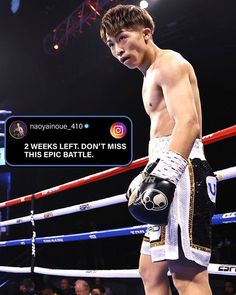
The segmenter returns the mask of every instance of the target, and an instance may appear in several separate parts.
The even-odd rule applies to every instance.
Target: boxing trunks
[[[181,246],[184,255],[187,259],[207,267],[210,261],[211,249],[211,219],[215,211],[216,191],[216,178],[211,167],[205,158],[203,145],[200,139],[196,139],[188,160],[188,165],[177,184],[173,201],[171,205],[168,220],[168,224],[164,226],[149,225],[147,231],[144,236],[141,248],[141,253],[151,255],[153,262],[164,260],[175,260],[179,258],[179,246]],[[149,141],[149,163],[161,157],[162,153],[167,150],[171,138],[169,137],[156,138]]]

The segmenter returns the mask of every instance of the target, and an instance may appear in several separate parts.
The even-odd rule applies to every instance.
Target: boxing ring
[[[36,265],[35,260],[37,252],[37,245],[42,244],[64,243],[78,241],[86,240],[103,239],[111,237],[139,235],[143,235],[146,231],[147,225],[139,225],[135,226],[73,234],[41,237],[37,237],[35,222],[39,220],[44,220],[74,213],[78,213],[86,211],[127,202],[127,200],[124,193],[94,201],[79,204],[71,206],[53,210],[35,214],[35,209],[37,205],[37,200],[46,198],[57,193],[75,188],[108,178],[146,165],[149,157],[143,157],[132,162],[129,166],[121,167],[116,167],[93,174],[62,184],[40,191],[36,193],[23,196],[0,203],[0,211],[7,207],[14,206],[27,202],[31,202],[29,215],[2,221],[0,223],[0,227],[23,224],[24,223],[31,223],[32,234],[31,238],[4,241],[0,241],[0,247],[22,246],[31,245],[31,265],[23,267],[7,266],[0,266],[0,272],[11,273],[31,273],[57,276],[80,277],[122,278],[139,278],[140,276],[137,269],[125,269],[97,270],[89,269],[85,270],[71,269],[55,269],[47,268]],[[203,137],[203,143],[206,145],[232,137],[236,135],[236,125],[230,127],[213,133]],[[217,264],[211,263],[208,268],[209,274],[235,276],[236,272],[236,265],[228,264]],[[212,217],[212,225],[236,223],[236,212],[227,212],[222,214],[217,214]],[[236,177],[236,166],[221,170],[215,171],[218,183],[227,180],[231,180]]]

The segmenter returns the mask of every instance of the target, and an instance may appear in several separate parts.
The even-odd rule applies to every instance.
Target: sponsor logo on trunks
[[[236,216],[236,212],[230,212],[228,213],[224,213],[222,216],[222,218],[235,218]]]
[[[158,190],[149,189],[149,190],[144,191],[143,195],[142,193],[142,198],[141,200],[143,204],[147,210],[160,211],[165,209],[168,205],[168,200],[165,194]]]
[[[221,265],[218,267],[218,271],[230,272],[234,272],[235,274],[236,270],[236,265]]]
[[[217,188],[216,183],[216,177],[212,176],[207,176],[206,179],[207,189],[208,195],[211,201],[214,203],[216,202],[216,192]]]

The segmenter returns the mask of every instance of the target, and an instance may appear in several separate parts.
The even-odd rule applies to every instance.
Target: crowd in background
[[[17,283],[12,281],[8,284],[8,288],[4,289],[0,288],[0,295],[129,295],[144,295],[144,291],[143,289],[141,280],[137,280],[133,282],[133,287],[127,287],[127,282],[125,279],[118,281],[114,284],[110,284],[100,278],[91,278],[93,279],[80,278],[72,279],[68,277],[62,277],[56,280],[52,280],[51,277],[45,276],[46,279],[44,283],[37,281],[27,277],[23,279]],[[211,282],[212,286],[213,295],[236,295],[236,279],[223,276],[219,279]],[[170,279],[171,287],[172,291],[172,295],[176,295],[178,294],[172,283],[171,278]]]
[[[10,295],[69,295],[114,295],[109,288],[103,285],[101,279],[97,278],[91,283],[83,279],[72,280],[68,277],[64,277],[59,280],[58,284],[52,281],[48,281],[39,286],[34,280],[30,278],[25,278],[18,283],[13,284],[13,283],[9,284],[9,288],[2,293],[0,295],[6,295],[6,291]]]

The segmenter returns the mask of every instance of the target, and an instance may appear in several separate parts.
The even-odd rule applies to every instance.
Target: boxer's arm
[[[171,135],[171,140],[169,146],[169,150],[173,151],[181,155],[186,159],[188,158],[194,142],[199,135],[200,131],[200,125],[196,108],[196,104],[189,76],[189,64],[181,58],[169,54],[162,57],[160,64],[161,77],[160,82],[162,89],[164,98],[169,115],[175,120],[175,126]]]
[[[161,159],[147,177],[140,183],[138,188],[129,200],[129,211],[137,220],[145,223],[156,224],[167,224],[170,206],[174,196],[175,187],[184,171],[187,165],[187,160],[194,142],[200,131],[198,117],[193,92],[188,75],[189,75],[188,66],[185,62],[178,61],[174,56],[173,61],[170,57],[164,64],[165,68],[160,68],[161,78],[161,85],[163,92],[164,98],[169,114],[175,121],[175,126],[171,135],[171,140],[167,151],[163,153]]]

